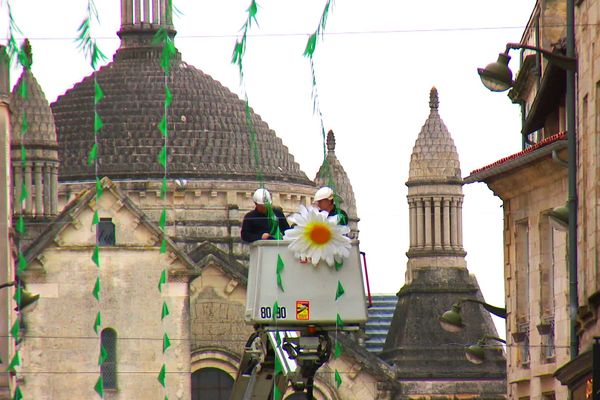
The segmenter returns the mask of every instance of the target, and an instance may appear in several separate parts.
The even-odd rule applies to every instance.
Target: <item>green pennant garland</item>
[[[283,292],[285,291],[283,286],[281,273],[283,272],[284,268],[284,262],[280,255],[278,253],[277,260],[276,275],[278,288]]]
[[[103,91],[101,87],[95,79],[94,85],[95,83],[95,88],[94,99],[95,103],[99,103],[104,97],[104,95]]]
[[[98,378],[94,387],[95,392],[102,398],[104,398],[104,385],[102,376],[100,375]]]
[[[171,345],[171,343],[168,335],[165,331],[163,338],[163,354]]]
[[[12,371],[14,372],[16,367],[21,365],[20,354],[18,350],[17,350],[14,355],[7,369],[7,371]]]
[[[96,198],[97,200],[100,199],[103,194],[103,190],[104,191],[102,183],[98,176],[96,176]]]
[[[163,177],[161,187],[161,191],[160,196],[163,201],[166,197],[167,191],[167,181],[166,177]]]
[[[167,147],[165,146],[164,145],[161,149],[157,158],[158,163],[164,168],[166,168],[167,160]]]
[[[167,251],[167,242],[165,238],[163,237],[162,241],[161,239],[160,254],[165,254]]]
[[[338,339],[336,341],[333,355],[336,359],[340,357],[342,353],[342,346]]]
[[[21,252],[19,252],[18,257],[18,276],[22,272],[27,268],[27,262],[25,257],[23,253]]]
[[[345,291],[343,286],[342,285],[341,281],[338,280],[338,283],[335,298],[336,302],[343,294],[344,296]]]
[[[342,383],[342,379],[337,369],[336,368],[334,376],[336,385],[336,388],[338,388],[340,387]]]
[[[169,315],[169,310],[167,305],[165,301],[163,301],[162,309],[161,314],[161,320],[162,320],[167,316]]]
[[[20,387],[21,386],[17,386],[15,390],[14,397],[13,395],[13,400],[21,400],[23,399],[23,395],[21,390]]]
[[[93,217],[92,224],[93,225],[97,225],[99,222],[99,217],[98,210],[95,210]]]
[[[99,254],[100,253],[99,246],[97,245],[95,245],[91,259],[97,267],[100,267],[100,263]]]
[[[94,164],[97,159],[97,154],[98,148],[97,143],[94,143],[88,155],[88,166],[90,166],[94,165]]]
[[[158,289],[162,294],[162,287],[165,283],[166,285],[167,278],[166,274],[167,276],[166,270],[163,269],[161,273],[160,279],[158,285]]]
[[[99,332],[99,328],[101,327],[101,313],[102,312],[98,311],[94,324],[93,328],[96,334],[100,333]]]
[[[273,305],[273,309],[272,320],[275,322],[280,311],[279,310],[279,306],[277,301],[275,301]]]
[[[23,234],[25,231],[25,227],[24,218],[22,214],[20,214],[18,219],[16,227],[16,231],[20,234]]]
[[[161,212],[160,218],[159,221],[159,228],[164,232],[166,224],[167,214],[167,212],[165,208],[163,208]]]
[[[334,263],[336,271],[339,271],[343,266],[343,261],[341,262],[337,262],[339,261],[334,260]]]
[[[341,317],[338,312],[336,318],[336,329],[340,329],[344,327],[344,323]]]
[[[20,307],[22,298],[22,289],[20,285],[17,285],[15,289],[15,293],[13,297],[14,300],[17,305],[17,307]]]
[[[157,379],[163,388],[166,387],[166,381],[165,383],[166,375],[166,366],[167,365],[163,364],[159,373]]]
[[[100,366],[105,362],[108,357],[108,354],[104,346],[102,344],[100,347],[100,352],[98,361],[98,365]]]
[[[20,336],[20,320],[17,318],[14,323],[10,331],[11,335],[15,341],[15,342],[19,342]]]
[[[97,301],[100,301],[100,279],[101,278],[97,277],[92,293],[94,297],[95,297]]]

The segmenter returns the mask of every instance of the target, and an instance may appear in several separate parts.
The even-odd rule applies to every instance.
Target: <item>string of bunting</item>
[[[168,84],[173,59],[177,53],[173,40],[168,31],[162,26],[153,37],[153,44],[161,47],[160,65],[164,75],[164,91],[165,97],[163,105],[163,115],[157,127],[161,134],[163,139],[163,145],[157,157],[157,161],[164,172],[160,192],[160,198],[165,201],[167,196],[168,154],[169,135],[168,124],[169,112],[173,99],[173,95]],[[167,351],[171,346],[171,341],[167,332],[165,319],[169,314],[169,309],[166,301],[162,294],[163,288],[167,281],[168,272],[166,264],[161,271],[158,286],[159,293],[163,299],[161,310],[161,323],[163,327],[162,353],[163,357],[162,364],[157,379],[163,391],[164,400],[168,400],[168,394],[166,378],[167,372],[166,361]],[[166,232],[167,212],[166,205],[163,206],[159,220],[159,227],[162,233],[161,244],[159,254],[166,254],[167,250]],[[167,8],[167,21],[171,21],[172,15],[172,2],[169,0]]]
[[[91,35],[93,22],[99,23],[99,16],[93,0],[88,0],[85,16],[77,31],[78,35],[76,41],[78,49],[83,52],[94,72],[93,103],[94,118],[92,122],[94,141],[88,153],[87,165],[94,168],[95,176],[95,207],[91,230],[98,229],[99,216],[98,214],[99,202],[103,194],[103,189],[98,172],[98,137],[103,127],[103,122],[98,112],[98,105],[105,95],[97,80],[97,67],[99,62],[107,59],[98,47],[96,41]],[[102,343],[101,332],[102,323],[101,304],[101,264],[99,244],[96,240],[92,253],[91,260],[96,267],[96,278],[92,290],[92,294],[96,301],[98,308],[93,325],[93,329],[98,339],[98,347],[99,351],[98,360],[98,377],[94,386],[94,390],[100,398],[104,398],[104,384],[102,372],[102,366],[108,357],[108,353]]]
[[[13,17],[11,3],[7,0],[7,5],[9,24],[9,36],[7,48],[8,56],[11,61],[11,65],[15,63],[23,68],[24,73],[17,89],[18,94],[23,102],[21,114],[17,118],[20,123],[19,134],[21,165],[21,177],[25,176],[28,162],[26,149],[24,143],[24,138],[28,130],[28,119],[25,105],[28,100],[28,90],[26,77],[30,72],[32,62],[31,49],[27,40],[19,48],[15,35],[22,34]],[[22,342],[21,331],[21,312],[23,279],[22,274],[27,268],[28,264],[23,252],[22,244],[20,239],[26,235],[26,228],[24,218],[27,200],[31,189],[27,187],[27,180],[22,178],[20,188],[17,188],[18,198],[18,205],[20,209],[18,220],[16,225],[17,237],[17,260],[15,292],[13,297],[18,313],[12,326],[10,332],[15,344],[14,353],[7,370],[12,373],[17,373],[17,367],[21,367],[20,347]],[[13,400],[20,400],[24,397],[18,380],[15,380],[15,388],[13,394]]]
[[[320,107],[315,66],[314,61],[314,56],[317,46],[319,38],[323,39],[323,35],[328,19],[329,13],[333,6],[333,0],[327,0],[325,5],[316,30],[309,36],[304,52],[304,56],[308,58],[311,70],[312,86],[311,94],[313,101],[313,111],[319,118],[323,147],[323,160],[324,172],[327,176],[329,186],[335,190],[333,176],[327,156],[326,136],[323,117]],[[343,320],[338,311],[336,317],[335,345],[334,346],[333,357],[337,359],[342,355],[342,346],[338,339],[338,333],[344,326]],[[338,280],[335,296],[336,303],[345,293],[342,281]],[[339,388],[343,382],[339,371],[335,368],[334,377],[336,387]],[[338,197],[334,195],[334,206],[339,209]],[[336,270],[342,269],[343,264],[336,261],[335,266]]]
[[[264,175],[261,168],[260,155],[256,132],[252,119],[251,110],[244,82],[244,66],[243,59],[246,50],[248,33],[251,27],[253,22],[258,25],[257,19],[258,5],[255,0],[251,0],[249,7],[246,10],[247,16],[245,21],[241,28],[241,37],[237,39],[234,48],[231,62],[237,66],[239,70],[241,88],[244,99],[245,118],[248,131],[251,154],[255,166],[257,177],[260,187],[264,189]],[[271,201],[266,199],[265,204],[267,211],[267,217],[271,222],[271,226],[270,235],[277,240],[281,240],[283,236],[279,226],[279,222],[277,216],[275,215]],[[285,264],[280,254],[278,254],[276,264],[276,280],[278,291],[285,292],[282,275],[285,268]],[[279,307],[276,294],[276,298],[272,308],[273,312],[272,316],[272,320],[277,330]],[[283,371],[281,361],[275,356],[275,366],[274,370],[275,376],[280,375]],[[278,400],[282,398],[282,394],[277,385],[274,385],[273,399]],[[276,331],[277,345],[280,347],[281,343],[279,332]]]

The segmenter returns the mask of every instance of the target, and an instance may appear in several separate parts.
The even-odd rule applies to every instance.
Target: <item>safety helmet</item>
[[[271,203],[271,196],[268,190],[263,188],[260,188],[255,191],[253,195],[253,199],[254,203],[261,205],[264,205],[266,202]]]
[[[315,194],[314,199],[315,202],[325,199],[333,200],[334,196],[334,192],[333,191],[330,187],[324,187],[319,188]]]

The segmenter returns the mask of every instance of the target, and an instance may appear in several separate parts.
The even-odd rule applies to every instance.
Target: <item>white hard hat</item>
[[[253,195],[253,199],[254,203],[261,205],[264,205],[266,202],[271,203],[271,196],[268,190],[263,188],[260,188],[255,191]]]
[[[314,202],[325,199],[328,199],[332,200],[334,196],[334,194],[333,190],[329,187],[324,186],[316,191],[314,198]]]

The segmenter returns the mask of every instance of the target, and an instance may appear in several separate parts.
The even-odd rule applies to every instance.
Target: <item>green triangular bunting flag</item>
[[[100,266],[99,253],[99,247],[100,246],[96,245],[93,251],[93,253],[91,259],[98,268]]]
[[[17,386],[15,390],[14,397],[13,395],[13,400],[21,400],[23,399],[23,395],[21,390],[19,386]]]
[[[338,281],[338,284],[336,292],[335,298],[336,302],[345,292],[345,291],[340,281]]]
[[[161,272],[161,276],[158,284],[158,288],[159,292],[162,292],[162,285],[166,284],[166,270],[164,270]]]
[[[167,365],[163,364],[157,378],[160,384],[164,387],[165,387],[166,383],[165,384],[166,372],[166,366]]]
[[[94,324],[93,328],[96,334],[98,334],[99,329],[101,325],[101,315],[100,310],[97,314]]]
[[[342,383],[342,379],[337,369],[335,371],[335,376],[336,388],[338,388],[340,387]]]
[[[163,354],[171,345],[171,343],[167,333],[164,333],[163,340]]]
[[[338,358],[341,356],[342,352],[342,346],[340,342],[336,340],[336,342],[334,350],[334,358]]]
[[[167,316],[169,315],[169,310],[167,305],[165,301],[163,301],[161,316],[161,320],[162,320]]]
[[[340,314],[339,316],[339,312],[336,317],[336,328],[343,328],[344,324],[343,319],[342,321]]]
[[[102,398],[104,397],[104,392],[103,387],[104,387],[102,375],[101,377],[100,375],[94,387],[94,389],[98,395]]]
[[[10,331],[12,336],[16,342],[19,342],[20,322],[20,319],[16,319]]]
[[[100,281],[99,277],[97,277],[92,293],[98,302],[100,299]]]
[[[104,346],[102,345],[101,344],[100,351],[100,352],[98,364],[100,366],[105,362],[108,356],[108,354]]]
[[[18,350],[14,355],[9,365],[7,370],[10,371],[15,371],[15,367],[21,365],[20,356],[20,354]]]

